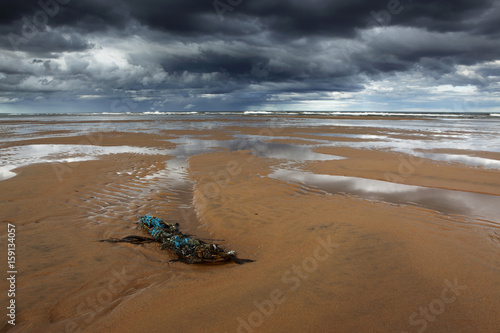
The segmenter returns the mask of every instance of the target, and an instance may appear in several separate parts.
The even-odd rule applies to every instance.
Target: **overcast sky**
[[[500,1],[484,0],[173,0],[5,0],[0,5],[0,112],[102,112],[268,110],[401,111],[500,112]]]

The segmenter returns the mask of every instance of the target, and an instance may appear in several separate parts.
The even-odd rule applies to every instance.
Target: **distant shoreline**
[[[351,111],[347,112],[341,111],[236,111],[194,111],[190,112],[180,111],[155,111],[153,112],[135,112],[113,113],[106,112],[98,113],[0,113],[0,119],[35,117],[90,117],[94,116],[125,117],[142,117],[146,116],[157,117],[181,117],[186,118],[193,117],[216,116],[235,116],[258,117],[285,117],[289,116],[296,117],[316,117],[336,119],[401,119],[422,119],[424,118],[437,119],[441,118],[446,119],[496,118],[500,117],[500,113],[482,112],[391,112]]]

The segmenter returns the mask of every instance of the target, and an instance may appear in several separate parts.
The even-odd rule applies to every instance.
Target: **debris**
[[[235,251],[226,251],[216,244],[208,243],[200,239],[194,238],[179,231],[179,223],[174,224],[164,223],[160,218],[147,215],[139,217],[139,226],[150,234],[152,238],[137,236],[128,236],[121,239],[112,238],[104,241],[115,243],[126,242],[134,244],[138,244],[154,242],[162,243],[162,249],[167,249],[177,254],[178,259],[171,261],[179,261],[190,264],[203,263],[234,262],[238,264],[243,264],[248,262],[252,262],[255,260],[237,258]]]
[[[102,242],[118,243],[123,242],[135,244],[139,244],[155,242],[157,241],[155,239],[141,236],[128,236],[121,239],[115,238],[100,240]]]

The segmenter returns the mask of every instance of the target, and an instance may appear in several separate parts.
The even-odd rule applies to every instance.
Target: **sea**
[[[354,134],[338,134],[353,139],[363,139],[363,142],[349,142],[349,146],[355,148],[385,149],[436,160],[454,162],[489,168],[500,168],[500,161],[476,156],[429,153],[420,152],[419,148],[434,149],[457,149],[473,151],[500,153],[500,113],[442,113],[422,112],[418,113],[398,112],[282,112],[258,111],[232,112],[164,112],[157,111],[136,113],[72,113],[14,114],[0,113],[0,180],[14,176],[12,169],[30,164],[50,161],[61,162],[81,161],[93,155],[106,154],[112,152],[136,152],[137,147],[101,148],[65,145],[67,147],[51,145],[40,146],[35,152],[23,151],[12,143],[19,141],[69,136],[87,135],[95,131],[110,132],[156,133],[166,130],[206,130],[219,129],[230,126],[290,128],[311,127],[315,128],[317,146],[332,145],[332,140],[327,140],[331,133],[322,133],[322,129],[329,126],[366,128],[367,130],[375,128],[390,129],[395,133],[402,132],[412,132],[407,138],[396,138],[388,136],[391,132],[378,135]],[[193,153],[198,152],[199,148],[191,141]],[[263,141],[267,138],[254,136],[251,139]],[[423,140],[430,135],[435,140]],[[211,142],[214,147],[222,143]],[[56,159],[54,150],[60,153]],[[283,135],[280,139],[291,139]],[[181,139],[178,143],[188,144]],[[394,116],[400,120],[395,122]],[[77,153],[69,154],[70,150]]]
[[[39,163],[62,163],[95,160],[105,155],[125,153],[174,156],[163,173],[149,176],[153,178],[162,178],[185,189],[191,187],[189,177],[185,173],[190,156],[221,149],[238,150],[249,150],[262,157],[282,159],[290,163],[299,163],[344,158],[340,156],[315,153],[313,149],[324,147],[343,147],[389,151],[418,157],[439,162],[462,164],[474,168],[500,170],[500,113],[414,113],[392,112],[285,112],[247,111],[243,112],[175,112],[44,114],[0,114],[0,181],[15,177],[17,168]],[[342,187],[349,188],[349,194],[400,204],[400,200],[395,196],[388,198],[382,195],[417,191],[404,185],[365,179],[352,179],[323,175],[310,175],[287,167],[275,171],[271,177],[320,189],[326,183],[325,193]],[[191,130],[206,134],[185,134],[172,137],[169,141],[177,146],[173,149],[160,149],[153,147],[137,147],[132,145],[104,146],[90,142],[78,144],[46,144],[40,140],[71,136],[91,136],[94,132],[120,132],[158,134],[173,131]],[[256,135],[245,135],[228,129],[235,127],[294,129],[294,134]],[[463,202],[491,202],[488,211],[480,213],[490,221],[500,221],[496,216],[498,197],[484,198],[470,195],[459,200]],[[418,197],[407,197],[403,202],[418,203],[433,195],[437,197],[455,197],[455,193],[420,193]],[[224,140],[215,140],[204,137],[214,131],[228,130],[232,138]],[[302,134],[310,134],[306,142],[292,144],[274,143],[269,139],[290,140],[296,139]],[[357,129],[348,133],[334,133],[331,128]],[[308,133],[301,133],[301,129],[308,129]],[[378,189],[370,192],[367,188]]]

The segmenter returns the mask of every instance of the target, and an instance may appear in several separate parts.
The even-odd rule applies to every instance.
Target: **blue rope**
[[[191,238],[189,237],[180,237],[176,235],[170,238],[170,242],[177,248],[192,244],[191,243]]]
[[[149,228],[163,228],[166,226],[160,218],[155,217],[146,215],[147,216],[143,216],[140,218],[140,222],[142,225],[146,225]]]

